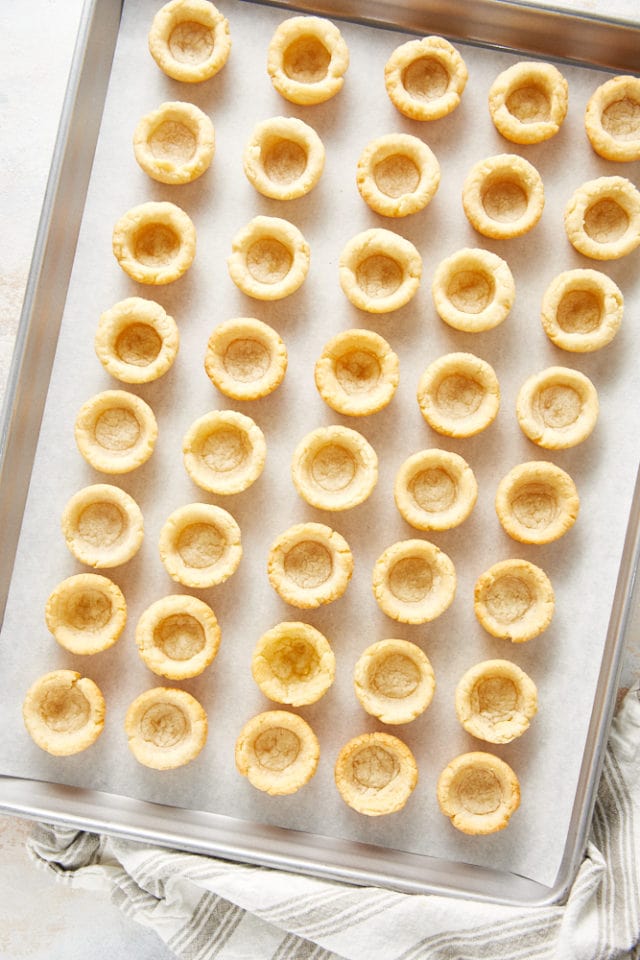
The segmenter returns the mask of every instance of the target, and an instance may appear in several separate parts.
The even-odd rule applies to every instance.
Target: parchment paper
[[[230,21],[233,46],[229,62],[219,75],[203,85],[179,84],[162,75],[148,53],[146,37],[158,0],[126,3],[1,639],[0,699],[3,718],[0,770],[6,774],[94,788],[123,795],[508,870],[547,884],[553,883],[563,851],[607,627],[637,467],[640,429],[637,364],[638,254],[601,265],[577,255],[566,239],[561,218],[565,204],[580,183],[606,173],[638,178],[638,164],[617,165],[600,160],[591,150],[582,127],[586,100],[607,74],[562,65],[570,90],[569,114],[558,136],[542,145],[518,148],[499,137],[487,113],[487,92],[496,74],[519,56],[458,44],[470,72],[461,106],[447,118],[426,125],[404,119],[386,98],[383,65],[405,34],[341,23],[352,58],[343,91],[327,104],[304,108],[287,103],[273,90],[265,70],[268,41],[286,11],[230,0],[218,3]],[[204,675],[182,684],[206,706],[210,724],[208,743],[195,762],[163,774],[140,766],[127,749],[122,720],[129,704],[141,691],[164,683],[141,663],[134,644],[135,623],[148,604],[167,594],[184,591],[167,576],[158,556],[158,533],[168,514],[183,503],[215,501],[231,511],[241,525],[244,555],[238,572],[223,585],[197,593],[213,606],[224,636],[218,657]],[[159,440],[152,459],[132,474],[110,479],[88,468],[74,445],[73,424],[80,405],[95,392],[120,385],[107,376],[94,354],[93,339],[100,312],[131,294],[158,300],[178,321],[182,346],[172,371],[154,384],[131,389],[151,403],[159,422]],[[318,704],[299,710],[319,735],[322,756],[315,779],[293,797],[269,799],[234,770],[234,742],[244,721],[271,705],[255,686],[250,673],[251,652],[261,633],[283,619],[304,619],[324,632],[336,650],[337,681]],[[374,560],[393,541],[420,535],[397,514],[392,493],[396,470],[411,453],[433,445],[459,452],[471,464],[479,484],[479,500],[470,518],[456,530],[426,536],[452,557],[459,577],[455,602],[443,616],[424,626],[397,625],[377,608],[370,585]],[[333,762],[343,742],[364,731],[381,728],[357,703],[352,687],[352,668],[364,647],[387,636],[418,642],[433,663],[438,687],[431,708],[413,723],[387,729],[407,742],[419,762],[420,782],[402,813],[371,820],[345,806],[333,784]],[[90,658],[68,655],[48,633],[42,617],[47,597],[58,582],[82,568],[66,550],[59,519],[68,498],[85,484],[115,481],[136,498],[145,516],[145,540],[139,555],[126,565],[107,572],[125,591],[130,619],[116,647]],[[292,450],[308,431],[328,423],[343,423],[363,432],[380,456],[379,483],[367,503],[334,516],[307,506],[294,491],[289,473]],[[394,400],[383,412],[358,420],[335,415],[315,392],[313,366],[326,341],[341,329],[367,326],[385,336],[400,356],[401,382]],[[268,547],[282,530],[305,519],[326,522],[345,536],[355,555],[355,575],[343,598],[313,612],[288,607],[273,591],[265,574]],[[181,439],[193,420],[211,408],[235,407],[252,416],[265,432],[268,448],[266,471],[248,492],[226,498],[208,496],[191,482],[182,466]],[[99,741],[84,754],[59,760],[39,751],[22,728],[21,701],[36,676],[62,666],[76,669],[97,681],[107,700],[107,723]],[[532,233],[513,241],[486,241],[469,227],[460,201],[461,183],[474,162],[502,151],[521,153],[540,170],[547,194],[543,217]],[[182,206],[195,222],[198,237],[195,263],[184,278],[167,287],[147,288],[128,280],[111,254],[112,225],[126,209],[149,199],[168,199]],[[442,439],[424,423],[414,397],[419,376],[431,360],[454,349],[474,352],[494,365],[501,385],[501,409],[493,426],[473,439]],[[567,354],[550,345],[538,319],[543,292],[557,272],[576,267],[603,269],[621,286],[627,302],[624,323],[612,345],[592,355]],[[411,304],[392,314],[375,317],[352,308],[338,285],[337,261],[347,239],[370,226],[385,226],[414,241],[423,258],[422,286]],[[573,475],[582,501],[578,522],[564,538],[545,547],[519,546],[502,531],[493,509],[497,483],[513,465],[528,459],[551,459]],[[443,170],[440,188],[425,212],[395,222],[370,213],[354,186],[359,153],[372,137],[402,130],[426,139]],[[507,259],[516,280],[516,302],[509,318],[492,332],[461,335],[439,321],[429,289],[438,262],[463,246],[484,246]],[[521,779],[522,805],[505,832],[481,839],[455,832],[436,804],[435,787],[440,770],[459,752],[488,748],[511,764]],[[602,406],[596,431],[581,446],[549,455],[525,439],[515,419],[515,398],[524,378],[554,363],[576,367],[595,381]],[[206,343],[215,324],[232,316],[258,316],[278,329],[290,353],[285,383],[267,399],[235,405],[216,392],[202,369]],[[539,713],[522,739],[498,748],[473,739],[458,725],[453,704],[454,686],[467,667],[487,658],[509,658],[521,666],[539,686]],[[210,171],[191,185],[168,187],[150,181],[133,160],[132,130],[142,114],[171,99],[192,100],[211,115],[216,131],[216,154]],[[234,287],[225,265],[234,233],[258,213],[288,218],[300,228],[311,246],[311,269],[301,291],[275,304],[252,301]],[[256,122],[275,115],[299,116],[318,130],[328,152],[324,176],[310,196],[286,203],[260,197],[242,174],[242,150]],[[552,625],[542,636],[522,646],[492,639],[475,620],[472,602],[475,579],[495,561],[519,555],[540,565],[552,579],[558,601]]]

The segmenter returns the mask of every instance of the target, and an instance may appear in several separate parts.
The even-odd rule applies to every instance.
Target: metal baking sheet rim
[[[583,855],[614,706],[640,556],[640,479],[636,485],[584,756],[563,858],[555,882],[549,887],[514,874],[323,836],[315,836],[287,829],[46,782],[0,775],[0,811],[125,838],[269,867],[311,874],[354,884],[375,884],[413,893],[433,893],[527,906],[559,902],[565,897]],[[123,0],[85,0],[33,256],[0,425],[0,524],[4,542],[0,557],[0,616],[4,609],[47,389],[34,394],[33,383],[48,385],[101,118],[95,104],[104,104]],[[447,1],[455,20],[442,21],[440,3],[390,2],[368,4],[366,22],[418,31],[423,17],[435,10],[439,32],[462,39],[503,46],[495,35],[461,37],[455,29],[456,0]],[[549,11],[527,5],[480,0],[477,5],[482,21],[495,26],[497,13],[537,18],[548,26]],[[353,0],[327,0],[323,3],[293,4],[277,0],[274,5],[363,21]],[[578,19],[618,38],[632,36],[639,52],[640,26],[568,16],[568,26]],[[429,17],[430,32],[436,32],[434,18]],[[521,49],[530,45],[512,43],[509,48]],[[613,69],[636,69],[619,63]]]

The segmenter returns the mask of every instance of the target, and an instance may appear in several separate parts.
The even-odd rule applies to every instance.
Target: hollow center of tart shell
[[[509,112],[519,121],[524,124],[543,122],[550,120],[551,108],[549,96],[546,90],[541,86],[531,84],[514,89],[506,98],[506,106]]]
[[[487,591],[483,601],[490,615],[498,622],[510,624],[522,619],[531,607],[534,599],[527,583],[521,578],[511,575],[506,575],[495,581]]]
[[[307,165],[307,153],[303,147],[295,141],[283,138],[275,138],[262,149],[262,162],[265,174],[273,182],[279,184],[289,184],[298,180],[303,174]]]
[[[301,83],[310,84],[322,82],[326,78],[331,60],[331,53],[317,37],[310,35],[306,35],[298,38],[288,45],[283,56],[283,68],[285,73],[291,80]]]
[[[401,699],[410,696],[417,688],[420,682],[420,670],[411,658],[399,653],[392,653],[380,661],[375,663],[370,679],[371,686],[379,695],[393,699]]]
[[[586,334],[597,330],[602,320],[603,308],[602,300],[594,293],[588,290],[570,290],[561,299],[557,309],[556,318],[559,327],[566,333]]]
[[[213,51],[215,44],[215,37],[214,32],[210,27],[196,21],[185,20],[176,24],[169,37],[168,46],[171,54],[178,62],[196,64],[207,60]]]
[[[477,702],[478,712],[494,720],[510,719],[517,708],[519,699],[518,690],[513,681],[507,677],[494,676],[481,679],[474,687],[473,697]]]
[[[209,434],[204,440],[201,447],[200,454],[203,461],[210,470],[217,473],[226,473],[234,470],[242,466],[249,452],[249,446],[245,434],[237,429],[226,427],[220,427]]]
[[[541,483],[533,483],[524,485],[516,491],[511,503],[513,513],[517,521],[526,528],[543,530],[553,522],[557,514],[558,508],[558,499],[556,493],[549,485]]]
[[[324,490],[331,492],[335,492],[345,489],[353,480],[357,471],[357,464],[351,452],[345,447],[336,443],[330,443],[323,446],[315,455],[311,464],[311,474],[315,483]]]
[[[363,748],[356,753],[352,760],[353,777],[355,785],[367,791],[372,790],[378,791],[383,789],[398,776],[400,769],[397,759],[391,752],[378,745],[371,745]]]
[[[640,102],[629,97],[625,97],[607,105],[602,113],[601,121],[603,129],[616,140],[625,141],[632,141],[640,138]]]
[[[119,539],[126,527],[125,517],[117,505],[107,501],[90,503],[81,513],[78,520],[78,534],[83,541],[95,547],[109,547]]]
[[[410,484],[410,491],[417,505],[422,509],[428,512],[439,512],[450,508],[455,501],[457,493],[457,486],[455,481],[447,471],[439,467],[423,469],[415,475]]]
[[[154,645],[166,656],[171,660],[180,661],[188,660],[200,653],[205,646],[205,634],[202,626],[196,618],[186,613],[177,613],[163,619],[156,627],[154,631]]]
[[[482,195],[482,205],[487,216],[492,220],[502,223],[510,223],[515,222],[522,218],[526,212],[528,204],[527,194],[521,183],[509,178],[497,178],[488,183]]]
[[[438,385],[435,394],[435,401],[438,408],[448,416],[457,419],[461,419],[469,416],[476,412],[482,403],[484,391],[481,385],[472,378],[460,373],[455,373],[443,378]]]
[[[389,589],[396,598],[402,602],[419,603],[428,595],[433,586],[433,572],[430,564],[424,559],[420,557],[404,557],[393,565],[389,573]]]
[[[497,810],[501,802],[501,785],[494,773],[490,770],[470,768],[462,772],[456,777],[452,786],[452,791],[458,806],[473,815],[487,815]]]
[[[113,612],[111,600],[103,591],[92,588],[86,588],[74,594],[67,599],[64,610],[64,617],[66,625],[75,630],[85,632],[97,632],[104,628],[111,618]]]
[[[192,159],[196,152],[197,146],[197,138],[192,129],[184,123],[176,120],[164,120],[154,129],[148,139],[148,145],[155,159],[161,161],[167,161],[177,164],[183,164]]]
[[[495,284],[492,277],[488,274],[477,270],[463,270],[458,272],[452,277],[447,289],[447,297],[456,309],[467,314],[479,314],[491,303],[495,292]]]
[[[266,653],[270,671],[281,683],[302,682],[314,676],[318,669],[319,663],[319,658],[313,645],[300,638],[285,640],[280,637]]]
[[[387,157],[376,164],[373,173],[374,179],[377,187],[381,193],[392,198],[397,198],[415,192],[420,182],[420,170],[412,158],[405,154],[398,153]]]
[[[90,717],[90,704],[82,692],[74,685],[70,687],[66,686],[59,689],[55,688],[46,692],[39,705],[39,713],[42,720],[49,729],[57,733],[71,733],[80,729],[86,725]]]
[[[335,365],[335,374],[337,380],[344,392],[350,395],[367,393],[376,387],[381,377],[381,368],[377,356],[365,350],[353,350],[338,358]]]
[[[95,422],[94,431],[96,442],[105,449],[116,452],[129,450],[136,445],[140,438],[140,424],[132,411],[126,408],[113,407],[102,412]]]
[[[273,237],[265,237],[252,244],[247,253],[246,263],[248,271],[253,278],[260,283],[269,284],[275,284],[284,279],[291,269],[292,261],[291,251],[282,243]]]
[[[311,589],[320,586],[328,580],[332,573],[333,565],[330,552],[323,544],[308,539],[297,544],[290,549],[284,558],[284,568],[286,576],[300,587],[304,589]]]
[[[226,371],[234,380],[244,383],[254,382],[262,378],[269,368],[271,359],[269,351],[260,341],[250,338],[234,339],[226,348],[223,359],[223,365]]]
[[[179,252],[180,246],[180,240],[176,232],[167,225],[159,223],[149,223],[141,228],[135,235],[134,244],[134,255],[137,261],[146,266],[153,267],[171,262]]]
[[[356,279],[359,286],[367,297],[376,299],[391,296],[401,286],[403,278],[403,270],[399,263],[389,256],[382,254],[375,254],[366,258],[359,263],[356,270]]]
[[[127,326],[118,336],[115,343],[115,353],[122,362],[132,365],[143,367],[148,365],[156,359],[162,347],[162,339],[150,325],[142,323],[134,323]]]
[[[173,704],[167,703],[154,703],[146,710],[140,721],[140,734],[147,743],[159,748],[168,748],[174,746],[186,737],[189,731],[189,722],[183,711]]]
[[[197,522],[188,525],[181,531],[176,544],[176,550],[187,567],[198,568],[205,568],[214,564],[220,559],[224,552],[226,544],[224,536],[216,526],[208,523]]]
[[[425,101],[432,101],[441,97],[446,93],[450,79],[448,71],[438,60],[430,57],[421,57],[411,62],[404,71],[402,77],[402,84],[409,95],[414,99]]]
[[[556,384],[544,387],[537,392],[534,403],[536,414],[547,427],[558,429],[567,427],[575,423],[580,416],[582,409],[581,399],[577,391],[570,385]]]
[[[611,197],[606,197],[589,206],[584,217],[584,229],[588,236],[597,243],[612,243],[624,236],[629,226],[629,217],[626,211]]]
[[[274,772],[281,772],[293,764],[297,758],[301,747],[299,737],[292,731],[283,727],[271,727],[258,735],[254,742],[254,751],[259,764],[263,767]]]

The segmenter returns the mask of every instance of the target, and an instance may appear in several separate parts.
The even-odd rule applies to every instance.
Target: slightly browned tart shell
[[[309,724],[300,716],[284,710],[264,711],[250,719],[243,727],[237,739],[235,749],[235,762],[238,770],[255,788],[275,797],[294,794],[311,779],[316,771],[320,753],[318,739]]]
[[[612,279],[602,272],[590,269],[573,269],[557,275],[547,288],[543,296],[541,311],[542,325],[549,339],[559,348],[578,353],[595,351],[610,343],[616,334],[622,322],[624,307],[624,299],[621,291]]]
[[[79,450],[86,461],[95,469],[108,474],[121,474],[129,472],[144,464],[152,455],[157,437],[158,429],[155,416],[150,406],[135,394],[122,390],[108,390],[95,395],[84,403],[77,414],[74,430],[75,439]]]
[[[574,481],[566,471],[547,461],[530,461],[518,465],[508,472],[498,485],[495,501],[495,507],[498,518],[506,533],[519,542],[534,544],[544,544],[557,540],[572,527],[578,516],[580,501]]]
[[[205,370],[210,380],[224,395],[236,400],[254,400],[268,395],[280,385],[286,373],[288,359],[286,347],[278,333],[269,325],[254,318],[235,318],[219,323],[209,338],[204,362]]]
[[[318,428],[305,436],[296,447],[292,458],[291,471],[293,483],[301,497],[312,506],[325,510],[338,511],[350,509],[366,500],[373,490],[378,478],[378,458],[372,446],[359,432],[339,425]]]
[[[257,123],[243,152],[243,166],[246,177],[259,193],[269,198],[279,200],[292,200],[306,195],[316,186],[324,170],[325,158],[325,148],[319,136],[313,128],[299,118],[279,116]]]
[[[345,539],[336,531],[323,524],[311,522],[291,526],[275,540],[269,551],[267,570],[270,583],[282,599],[294,606],[305,609],[311,609],[338,599],[345,591],[353,572],[353,555]]]
[[[135,637],[137,649],[142,660],[153,673],[174,680],[181,680],[200,675],[211,663],[217,655],[221,639],[221,631],[214,613],[210,606],[198,598],[182,594],[166,596],[150,605],[141,615],[136,626]]]
[[[529,377],[522,386],[517,394],[516,409],[518,423],[527,437],[539,446],[548,449],[565,449],[579,444],[589,436],[595,427],[599,410],[598,393],[591,380],[580,371],[555,365]]]
[[[422,259],[416,247],[404,237],[383,228],[372,228],[356,235],[345,245],[339,259],[339,280],[344,293],[353,305],[369,313],[380,314],[395,310],[407,304],[418,290],[422,273]]]
[[[418,781],[418,768],[412,752],[403,741],[387,733],[375,732],[363,734],[352,739],[341,748],[334,769],[334,778],[338,791],[347,805],[365,816],[380,816],[397,812],[405,806]]]
[[[120,588],[108,578],[98,574],[84,573],[68,577],[56,586],[49,596],[45,609],[45,619],[48,628],[59,644],[72,653],[80,655],[90,655],[108,649],[119,639],[127,621],[127,608],[125,598]]]
[[[333,97],[342,89],[345,74],[349,65],[349,50],[338,27],[327,19],[313,16],[294,16],[280,23],[273,35],[268,47],[267,72],[277,92],[287,100],[295,104],[313,105],[325,102]]]
[[[523,559],[509,559],[495,563],[479,577],[474,588],[474,610],[479,623],[493,636],[516,643],[526,642],[540,635],[550,624],[555,608],[555,597],[552,585],[547,575],[540,567]]]
[[[428,449],[413,454],[401,466],[396,476],[394,487],[394,497],[398,510],[407,523],[420,530],[445,530],[454,528],[467,519],[477,501],[478,485],[472,469],[460,455],[439,449]]]
[[[136,501],[121,488],[108,484],[96,484],[83,488],[71,497],[64,509],[62,517],[62,529],[68,548],[77,560],[95,568],[111,568],[127,562],[137,553],[142,543],[144,530],[142,513]]]
[[[232,242],[232,251],[226,262],[230,277],[242,292],[256,299],[269,301],[281,299],[295,292],[304,282],[309,268],[310,256],[309,246],[298,228],[288,221],[278,217],[256,216],[235,235]]]
[[[459,52],[444,37],[428,36],[421,39],[410,40],[395,48],[385,66],[384,77],[387,93],[394,106],[404,115],[414,120],[425,121],[439,119],[449,114],[458,106],[468,78],[467,68]]]
[[[564,217],[565,228],[569,241],[579,253],[596,260],[609,260],[618,259],[634,251],[640,244],[640,192],[628,179],[618,176],[598,178],[584,183],[576,190],[565,208]]]
[[[372,210],[380,215],[398,218],[422,211],[434,197],[440,182],[440,166],[432,150],[420,138],[407,134],[388,134],[370,141],[361,154],[357,164],[356,181],[358,189],[363,199]]]
[[[215,151],[215,133],[213,124],[207,115],[192,103],[180,101],[168,101],[143,116],[136,126],[133,139],[134,155],[139,165],[153,180],[168,184],[182,184],[191,182],[199,177],[210,167]]]
[[[632,76],[617,76],[601,84],[594,92],[588,102],[585,113],[585,129],[589,140],[595,152],[606,160],[621,162],[640,160],[640,78]]]
[[[124,272],[137,282],[152,285],[163,285],[173,282],[185,274],[192,264],[196,249],[196,232],[192,220],[179,206],[167,201],[149,201],[130,209],[115,224],[112,237],[113,253]]]
[[[515,282],[508,264],[501,257],[487,250],[475,248],[463,248],[441,261],[435,271],[432,283],[432,294],[435,307],[441,319],[451,327],[462,332],[475,333],[493,329],[507,318],[515,298]]]
[[[442,813],[449,818],[455,828],[468,835],[487,835],[504,829],[520,803],[520,786],[518,778],[510,766],[493,754],[479,751],[462,754],[453,759],[441,773],[437,785],[437,797]]]
[[[263,433],[252,418],[233,410],[214,410],[195,420],[186,433],[183,440],[183,457],[186,470],[197,485],[208,492],[224,495],[234,494],[246,490],[258,479],[264,467],[266,455],[266,441]]]
[[[317,702],[327,691],[334,681],[336,667],[335,656],[326,636],[309,624],[298,621],[284,621],[265,632],[258,641],[252,654],[251,667],[253,678],[265,696],[278,703],[297,707]]]
[[[453,601],[456,588],[456,574],[454,565],[449,556],[433,544],[421,538],[395,542],[383,552],[374,565],[372,586],[375,598],[383,612],[393,619],[402,623],[415,624],[430,622],[446,611]]]
[[[191,503],[175,510],[167,519],[160,533],[159,547],[161,559],[171,579],[185,586],[196,588],[206,588],[222,583],[236,571],[242,556],[241,534],[238,524],[229,512],[218,506],[206,503]]]
[[[496,659],[474,664],[460,679],[455,690],[455,706],[458,719],[466,731],[477,738],[492,743],[508,743],[525,733],[537,711],[537,689],[535,683],[520,667],[508,660]]]
[[[181,767],[196,758],[206,743],[208,728],[207,714],[201,704],[185,690],[165,687],[157,687],[144,692],[131,703],[126,713],[124,726],[129,748],[137,761],[143,765],[158,770],[167,770]]]
[[[558,132],[566,116],[568,104],[568,83],[554,64],[531,61],[524,61],[514,64],[498,75],[489,92],[489,109],[492,121],[501,135],[510,141],[519,144],[532,144],[547,140]]]
[[[391,402],[399,382],[399,358],[384,338],[375,332],[367,329],[350,329],[337,335],[327,342],[315,365],[315,380],[317,388],[324,401],[335,411],[344,415],[357,416],[366,416],[380,410]]]
[[[171,0],[158,10],[152,22],[148,39],[150,53],[162,71],[174,80],[190,83],[202,82],[214,76],[226,64],[231,48],[231,42],[228,21],[209,0]]]
[[[453,353],[442,356],[430,364],[423,373],[418,384],[417,399],[423,417],[434,430],[442,435],[460,438],[473,436],[485,429],[493,422],[499,410],[500,398],[499,384],[494,370],[488,362],[470,353]]]
[[[55,756],[69,756],[85,750],[95,742],[103,730],[105,718],[105,703],[103,695],[94,681],[73,670],[56,670],[40,677],[31,685],[24,700],[22,709],[25,726],[30,736],[40,748]]]
[[[366,712],[387,724],[401,724],[410,722],[423,713],[431,703],[436,687],[434,672],[429,660],[420,647],[409,641],[398,639],[385,639],[368,646],[360,656],[354,668],[354,687],[358,700]]]
[[[544,187],[539,173],[530,162],[515,154],[500,154],[478,162],[472,167],[463,184],[462,193],[463,209],[470,223],[481,235],[493,239],[508,239],[518,237],[530,231],[540,219],[544,206]]]
[[[101,314],[95,336],[95,351],[104,368],[115,378],[126,383],[136,384],[152,382],[168,371],[175,359],[179,346],[179,331],[174,319],[157,302],[137,297],[131,297],[118,302]]]

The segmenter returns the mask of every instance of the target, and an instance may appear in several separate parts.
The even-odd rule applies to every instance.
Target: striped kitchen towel
[[[37,824],[29,841],[31,855],[61,881],[86,888],[107,887],[124,913],[155,930],[177,957],[193,960],[446,960],[544,960],[640,960],[640,690],[633,690],[626,697],[612,727],[586,854],[565,904],[527,908],[482,903],[436,896],[403,894],[380,888],[360,887],[194,855],[64,828]]]

